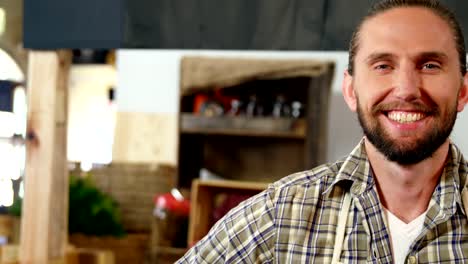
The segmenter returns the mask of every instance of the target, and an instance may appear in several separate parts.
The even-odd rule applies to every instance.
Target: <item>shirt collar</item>
[[[364,142],[364,137],[359,143],[353,150],[344,160],[341,166],[332,183],[323,193],[323,195],[329,195],[336,184],[342,184],[346,182],[350,183],[349,187],[352,194],[357,195],[361,194],[369,188],[372,188],[374,181],[371,168],[365,149]]]
[[[468,172],[468,165],[459,149],[452,143],[450,143],[449,153],[443,173],[441,177],[440,182],[437,186],[432,199],[436,199],[436,202],[439,203],[443,210],[455,211],[458,204],[462,213],[466,214],[463,207],[461,196],[462,188],[468,188],[467,176]],[[335,178],[332,183],[322,194],[328,196],[333,188],[338,184],[343,184],[347,183],[348,189],[356,196],[361,194],[374,186],[374,179],[372,170],[365,150],[364,137],[348,156],[344,160]]]
[[[449,155],[446,162],[443,174],[437,187],[433,197],[441,206],[442,210],[454,213],[456,210],[458,205],[462,213],[466,215],[461,198],[461,193],[464,188],[468,188],[467,176],[468,172],[468,165],[461,152],[453,143],[450,143],[449,151]]]

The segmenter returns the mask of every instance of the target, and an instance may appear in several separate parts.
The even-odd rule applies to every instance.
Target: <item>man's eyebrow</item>
[[[432,59],[444,61],[448,60],[448,56],[445,53],[441,52],[434,52],[430,51],[432,52],[423,52],[417,55],[417,58],[420,60],[430,60]]]
[[[377,61],[385,60],[389,60],[395,57],[393,54],[385,52],[376,52],[378,53],[373,53],[366,57],[366,60],[365,58],[366,63],[371,64]]]
[[[448,56],[446,53],[437,51],[430,51],[426,52],[422,52],[414,56],[418,61],[424,60],[437,60],[444,61],[448,60]],[[385,52],[378,52],[370,54],[365,60],[369,65],[378,61],[387,60],[391,60],[395,58],[395,55],[391,53]]]

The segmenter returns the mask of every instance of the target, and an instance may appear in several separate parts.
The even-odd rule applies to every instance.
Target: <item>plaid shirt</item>
[[[331,263],[339,214],[345,192],[350,190],[352,201],[348,216],[340,262],[348,263],[393,263],[390,238],[384,219],[382,207],[380,202],[370,164],[362,141],[347,158],[332,164],[323,165],[309,171],[294,174],[270,185],[268,189],[240,204],[214,225],[209,234],[193,247],[176,263]],[[411,245],[406,259],[406,263],[468,263],[468,222],[461,200],[461,182],[465,182],[468,172],[468,164],[458,149],[451,144],[449,157],[439,183],[436,187],[431,199],[422,232]]]

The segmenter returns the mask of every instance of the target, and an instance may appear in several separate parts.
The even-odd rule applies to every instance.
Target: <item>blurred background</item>
[[[0,219],[0,245],[19,244],[19,219],[24,191],[26,152],[28,53],[34,51],[69,50],[72,59],[68,76],[67,166],[70,176],[68,227],[70,246],[95,249],[92,254],[103,254],[102,263],[172,263],[207,232],[213,223],[241,201],[263,190],[268,184],[294,172],[309,169],[321,163],[334,161],[348,154],[363,136],[355,115],[348,110],[341,95],[342,76],[348,62],[347,46],[354,27],[374,1],[319,0],[313,1],[299,0],[283,1],[145,0],[60,1],[56,0],[0,0],[0,210],[4,218]],[[468,114],[460,113],[452,137],[464,154],[468,156]],[[467,36],[468,18],[462,12],[468,8],[467,1],[444,1],[457,13]]]

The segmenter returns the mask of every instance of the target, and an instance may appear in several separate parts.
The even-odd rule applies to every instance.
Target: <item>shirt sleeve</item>
[[[230,211],[214,225],[207,235],[195,245],[179,260],[175,263],[269,263],[273,262],[274,254],[274,242],[276,233],[275,228],[275,210],[273,202],[273,187],[246,200]]]

